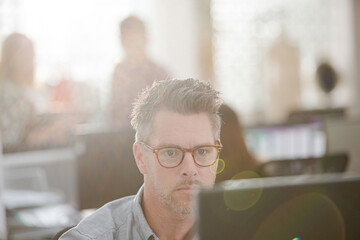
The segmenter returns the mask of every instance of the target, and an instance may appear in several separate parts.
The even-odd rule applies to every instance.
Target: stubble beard
[[[193,213],[194,209],[192,201],[193,201],[193,196],[189,194],[189,200],[184,201],[180,199],[175,199],[174,196],[175,193],[177,188],[182,185],[200,185],[198,181],[186,180],[181,182],[174,187],[169,191],[164,190],[160,188],[155,184],[153,176],[149,176],[150,183],[153,189],[156,196],[162,204],[169,208],[172,211],[178,214],[185,215],[189,215]]]

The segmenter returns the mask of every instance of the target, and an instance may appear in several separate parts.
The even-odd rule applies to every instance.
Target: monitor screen
[[[197,222],[197,232],[199,239],[204,240],[220,239],[225,240],[245,239],[249,240],[253,239],[260,240],[276,239],[303,240],[308,239],[327,240],[331,239],[338,240],[345,240],[360,239],[360,196],[359,192],[360,186],[360,175],[324,175],[313,175],[290,177],[264,178],[240,180],[230,180],[216,186],[212,189],[201,190],[198,195]]]
[[[310,123],[275,125],[269,125],[250,127],[246,129],[245,134],[246,143],[249,150],[261,160],[264,161],[286,159],[293,159],[317,157],[323,156],[326,152],[326,136],[321,122],[312,122]]]

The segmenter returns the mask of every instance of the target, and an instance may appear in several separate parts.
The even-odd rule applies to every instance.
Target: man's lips
[[[176,189],[180,191],[182,190],[187,191],[193,190],[193,186],[191,185],[182,185],[184,186],[180,186],[180,187]]]
[[[195,192],[195,190],[199,188],[199,185],[195,184],[191,185],[181,185],[180,187],[176,188],[176,191],[178,191],[191,194]]]

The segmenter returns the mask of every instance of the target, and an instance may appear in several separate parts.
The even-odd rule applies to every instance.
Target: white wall
[[[153,0],[154,6],[153,27],[154,33],[153,37],[156,44],[155,49],[161,49],[155,57],[170,67],[170,70],[175,78],[201,77],[200,69],[198,59],[198,52],[197,39],[200,34],[197,27],[198,25],[198,16],[195,5],[196,1],[190,0],[184,0],[180,1],[174,0]]]
[[[356,78],[355,49],[356,47],[354,39],[355,36],[353,27],[354,27],[353,7],[352,0],[338,1],[332,1],[332,16],[330,20],[333,27],[332,34],[330,37],[331,43],[331,52],[327,54],[336,68],[339,74],[339,81],[338,85],[332,94],[335,101],[333,106],[349,106],[348,110],[350,115],[354,115],[355,109],[353,109],[356,98],[358,94],[353,86],[355,85],[357,80]]]

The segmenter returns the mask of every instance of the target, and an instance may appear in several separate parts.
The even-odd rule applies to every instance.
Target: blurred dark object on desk
[[[98,208],[110,201],[126,196],[136,194],[143,182],[143,177],[139,172],[133,156],[132,147],[134,140],[134,131],[131,129],[120,129],[110,125],[98,125],[89,124],[78,126],[76,132],[76,144],[75,149],[77,157],[79,203],[79,209]]]
[[[337,154],[328,155],[321,157],[312,158],[294,159],[274,160],[266,162],[259,166],[257,172],[263,177],[287,176],[296,175],[312,174],[333,173],[340,173],[345,172],[348,165],[349,159],[347,153],[339,153]]]

